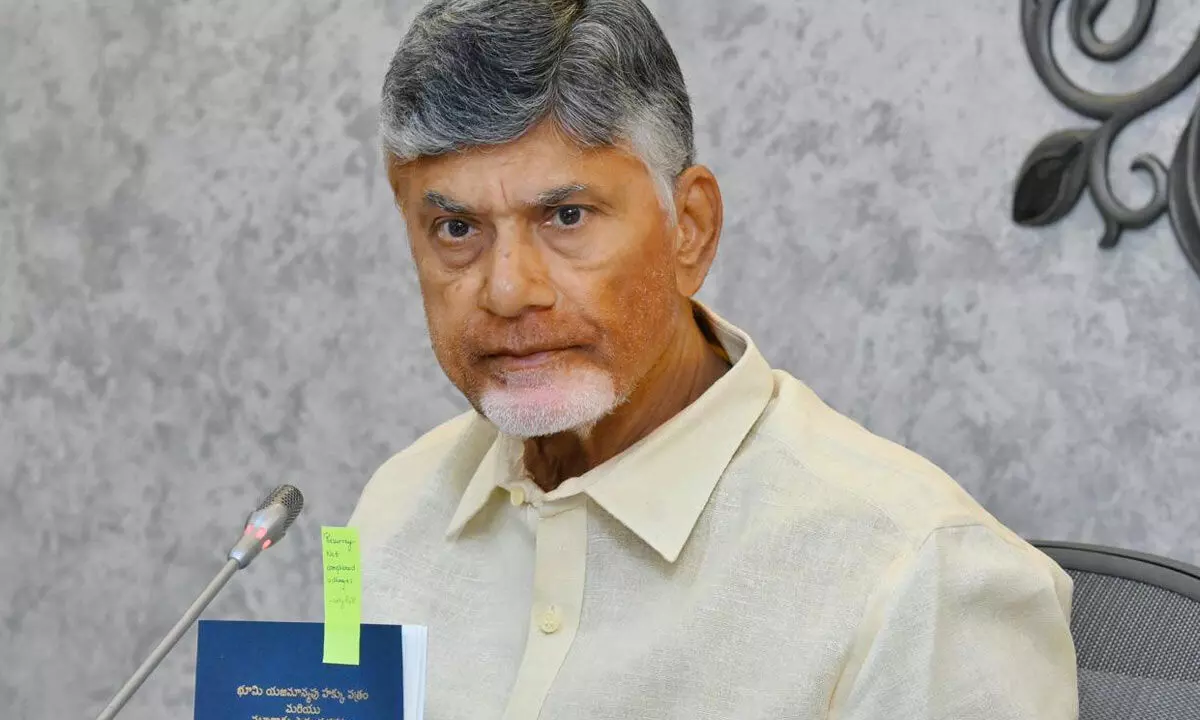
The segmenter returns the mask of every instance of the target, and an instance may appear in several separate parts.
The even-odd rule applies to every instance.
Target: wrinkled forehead
[[[639,159],[626,148],[609,146],[585,147],[553,130],[538,128],[515,141],[499,145],[472,148],[402,163],[390,157],[388,175],[397,201],[405,211],[415,211],[432,193],[477,211],[497,211],[529,206],[559,189],[569,187],[586,187],[598,193],[619,193],[641,174],[649,181],[649,173]]]

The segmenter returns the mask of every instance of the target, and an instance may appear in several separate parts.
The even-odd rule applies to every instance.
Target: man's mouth
[[[570,346],[558,348],[520,348],[506,349],[487,354],[485,357],[489,365],[502,372],[520,372],[540,369],[554,362],[576,348]]]

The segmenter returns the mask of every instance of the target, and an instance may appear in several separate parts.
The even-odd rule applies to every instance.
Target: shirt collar
[[[583,492],[671,563],[677,559],[725,469],[771,399],[775,382],[770,367],[749,336],[695,300],[694,305],[703,313],[734,365],[693,403],[633,446],[577,479]],[[452,538],[485,506],[495,489],[511,472],[514,460],[509,454],[522,445],[500,435],[489,449],[466,488],[446,533]]]

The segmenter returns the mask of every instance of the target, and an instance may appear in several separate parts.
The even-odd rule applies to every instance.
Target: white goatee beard
[[[540,437],[568,431],[586,432],[622,402],[609,375],[596,369],[578,369],[567,372],[533,373],[514,373],[509,376],[504,387],[489,389],[480,398],[480,412],[504,434],[520,438]]]

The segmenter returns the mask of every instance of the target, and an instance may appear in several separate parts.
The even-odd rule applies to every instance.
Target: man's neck
[[[534,481],[546,491],[553,490],[567,479],[578,476],[619,454],[673,417],[697,399],[729,369],[729,364],[710,344],[691,313],[686,313],[660,361],[643,380],[627,401],[585,433],[572,431],[549,436],[527,439],[524,444],[524,462]]]

